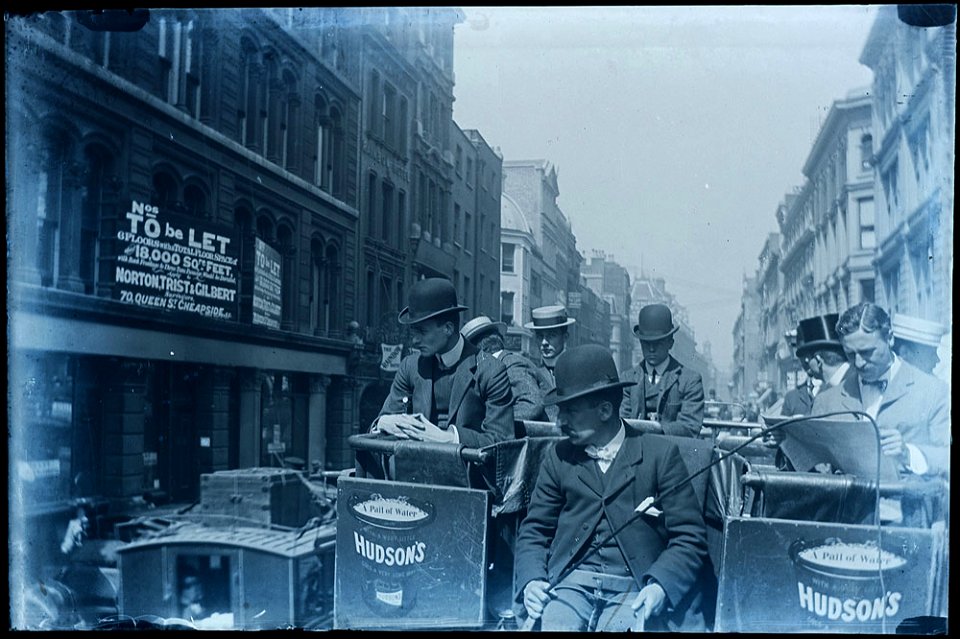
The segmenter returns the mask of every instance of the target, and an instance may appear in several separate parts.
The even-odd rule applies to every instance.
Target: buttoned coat
[[[900,368],[884,391],[876,420],[879,427],[894,428],[900,431],[904,442],[915,445],[925,457],[931,474],[949,474],[950,421],[949,388],[942,381],[920,370],[901,359]],[[843,410],[863,411],[858,375],[854,372],[846,376],[840,385],[821,391],[814,399],[811,413],[819,414]]]
[[[703,421],[704,411],[704,396],[702,379],[700,374],[684,366],[670,355],[668,365],[659,384],[657,400],[659,422],[665,434],[670,435],[695,437],[699,436]],[[624,381],[636,382],[636,385],[624,387],[620,417],[632,419],[646,419],[645,408],[649,384],[642,364],[629,370],[620,378]]]
[[[453,375],[447,424],[437,424],[443,429],[448,424],[457,426],[461,445],[477,448],[514,438],[514,421],[513,398],[509,377],[502,363],[494,358],[486,358],[478,363],[476,347],[465,341],[460,360]],[[412,353],[402,360],[379,415],[403,413],[407,411],[403,398],[412,398],[412,412],[429,416],[431,412],[434,367],[439,365],[436,356],[423,357]]]
[[[693,487],[688,483],[671,494],[664,494],[689,476],[676,444],[659,435],[644,435],[626,425],[626,436],[618,454],[607,471],[605,489],[599,475],[596,462],[567,440],[562,440],[544,456],[526,515],[517,534],[515,568],[518,601],[522,601],[524,587],[532,580],[545,580],[552,583],[590,541],[603,513],[614,531],[635,514],[635,507],[648,496],[663,496],[660,516],[641,515],[617,534],[616,540],[638,585],[642,587],[651,577],[664,587],[670,605],[648,624],[648,628],[703,630],[702,592],[697,586],[707,558],[706,529]]]
[[[540,386],[535,365],[526,357],[517,353],[504,350],[498,359],[506,369],[510,382],[515,401],[514,406],[514,419],[520,420],[543,421],[547,419],[543,404],[543,393]]]

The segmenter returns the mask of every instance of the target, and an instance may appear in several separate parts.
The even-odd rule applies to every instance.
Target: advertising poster
[[[116,259],[114,297],[122,302],[144,308],[181,312],[223,320],[237,320],[238,242],[235,234],[205,221],[160,211],[158,207],[133,200],[118,234],[119,247]]]
[[[255,245],[255,264],[252,307],[253,305],[252,323],[262,325],[276,329],[280,329],[281,309],[281,264],[279,252],[264,242],[260,238],[256,238]]]
[[[481,626],[483,616],[486,552],[486,520],[488,509],[488,492],[468,489],[342,477],[338,482],[334,627],[356,629],[468,628]]]
[[[941,566],[939,549],[944,541],[942,532],[924,529],[884,527],[881,538],[882,548],[877,547],[876,527],[775,520],[733,519],[727,525],[715,631],[722,632],[775,633],[798,632],[861,633],[894,633],[900,623],[909,618],[933,614],[937,573]]]

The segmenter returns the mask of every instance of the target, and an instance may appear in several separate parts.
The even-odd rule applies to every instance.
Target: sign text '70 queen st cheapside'
[[[158,207],[133,200],[125,217],[126,223],[117,234],[118,246],[116,260],[114,297],[122,302],[145,308],[185,312],[210,318],[233,320],[237,319],[238,243],[235,235],[202,220],[163,212]]]

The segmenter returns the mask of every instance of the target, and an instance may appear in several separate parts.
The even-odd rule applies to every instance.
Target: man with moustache
[[[690,477],[676,445],[664,436],[645,434],[627,425],[618,415],[624,389],[634,382],[620,381],[609,349],[591,344],[566,349],[555,362],[556,386],[544,399],[547,404],[559,406],[558,425],[568,439],[559,441],[544,457],[526,515],[518,531],[515,570],[518,595],[531,618],[539,618],[543,631],[624,631],[632,628],[639,616],[646,630],[705,630],[699,577],[707,555],[705,527],[692,485],[677,486]],[[660,507],[633,518],[638,503],[662,495]],[[550,584],[574,564],[578,566],[552,589]],[[607,538],[623,526],[614,538]]]

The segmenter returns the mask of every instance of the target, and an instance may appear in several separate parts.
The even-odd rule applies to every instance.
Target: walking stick
[[[769,427],[754,435],[725,455],[708,464],[684,480],[663,492],[658,498],[648,496],[636,507],[634,513],[622,524],[603,538],[601,542],[590,547],[580,559],[567,566],[548,586],[546,592],[551,591],[599,548],[603,546],[629,525],[642,515],[658,505],[662,505],[662,499],[688,484],[696,477],[733,455],[758,439],[773,431],[797,422],[851,414],[867,416],[873,422],[872,418],[859,411],[838,411],[829,413],[796,417],[790,418]],[[531,631],[537,619],[529,616],[522,625],[520,631],[526,632]],[[880,452],[878,432],[877,439],[879,456]]]

